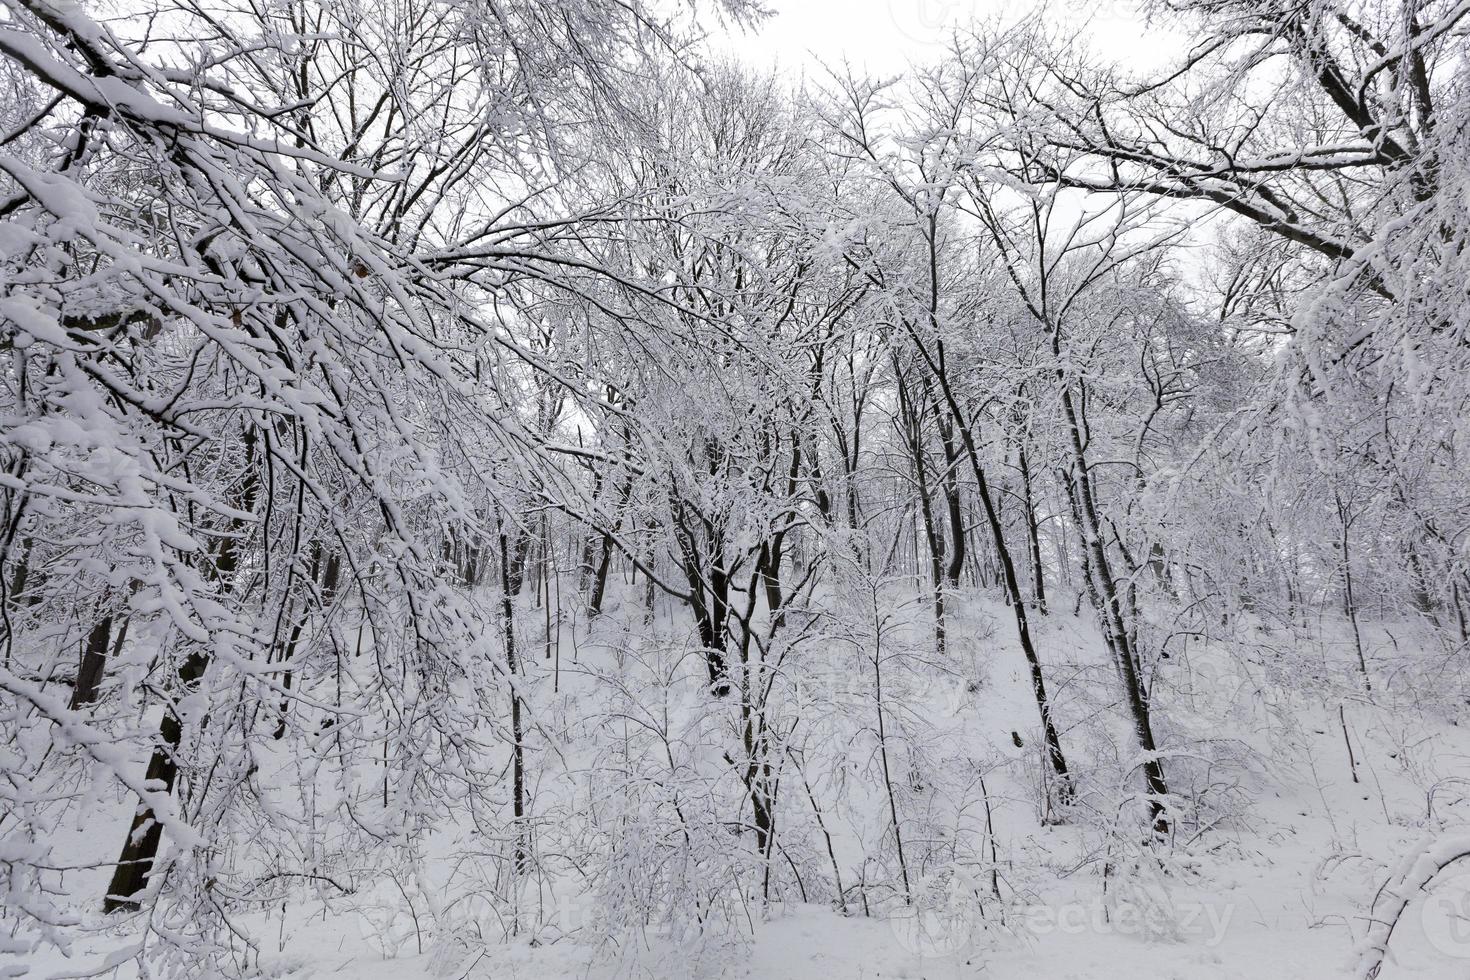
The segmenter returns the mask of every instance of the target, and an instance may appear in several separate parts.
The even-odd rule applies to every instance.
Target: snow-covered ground
[[[527,893],[516,925],[503,907],[446,915],[461,884],[445,864],[475,838],[467,827],[448,828],[427,843],[417,880],[381,879],[351,894],[297,891],[289,902],[236,920],[260,947],[252,962],[268,974],[388,978],[737,977],[802,980],[845,978],[1139,978],[1340,977],[1355,972],[1378,892],[1402,860],[1466,825],[1470,735],[1459,724],[1459,680],[1446,676],[1438,686],[1406,671],[1426,661],[1409,624],[1369,630],[1366,645],[1378,683],[1370,695],[1360,689],[1349,641],[1330,623],[1291,633],[1235,623],[1233,642],[1199,641],[1180,646],[1155,669],[1154,696],[1174,779],[1202,806],[1177,827],[1173,844],[1150,851],[1132,838],[1137,824],[1100,817],[1109,781],[1125,771],[1130,752],[1095,633],[1083,617],[1059,613],[1045,619],[1039,634],[1069,750],[1089,792],[1065,822],[1038,821],[1034,704],[1004,606],[971,598],[952,611],[951,654],[962,670],[898,661],[895,724],[909,748],[908,763],[938,780],[981,771],[995,851],[981,882],[967,876],[961,862],[918,869],[916,908],[846,892],[846,915],[834,901],[800,901],[790,893],[763,907],[747,887],[747,903],[721,925],[671,936],[661,927],[611,927],[596,898],[560,881]],[[561,657],[528,662],[530,702],[547,723],[569,731],[591,714],[611,676],[647,681],[627,652],[634,618],[612,614],[591,636],[563,629]],[[1470,867],[1451,866],[1412,898],[1392,934],[1383,978],[1470,976]],[[114,933],[30,964],[33,977],[86,973],[129,940]],[[910,831],[951,826],[957,835],[984,833],[953,809],[960,790],[949,784],[904,798],[931,809]],[[588,759],[541,752],[536,807],[568,805],[552,768],[579,769]],[[78,853],[112,849],[127,806],[120,801],[116,819],[62,830]],[[852,879],[865,828],[835,812],[828,816],[836,859]],[[857,758],[867,752],[858,729],[849,744],[827,748]],[[675,698],[676,712],[699,713],[702,699]],[[278,759],[283,786],[294,779],[291,759]],[[74,880],[79,893],[92,892],[99,881]],[[679,627],[666,615],[650,634]],[[663,694],[685,689],[673,679]]]

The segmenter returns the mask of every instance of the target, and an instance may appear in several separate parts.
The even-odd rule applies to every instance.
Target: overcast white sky
[[[942,48],[952,27],[978,19],[1014,23],[1043,5],[1037,0],[769,0],[777,14],[756,34],[733,33],[720,43],[754,64],[775,64],[797,72],[815,67],[815,59],[836,63],[844,56],[878,74],[900,71],[911,61],[922,61]],[[1045,5],[1057,21],[1086,23],[1098,49],[1142,69],[1166,60],[1178,43],[1155,27],[1147,27],[1137,12],[1137,0],[1053,0]]]

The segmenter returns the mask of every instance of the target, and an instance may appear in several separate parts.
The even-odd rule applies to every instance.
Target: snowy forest
[[[1082,15],[1037,3],[957,26],[903,72],[882,75],[841,60],[780,72],[732,56],[714,38],[781,29],[780,13],[751,0],[0,0],[0,977],[815,978],[1470,977],[1470,624],[1470,0],[1142,0],[1140,50],[1181,38],[1158,62],[1096,44]]]

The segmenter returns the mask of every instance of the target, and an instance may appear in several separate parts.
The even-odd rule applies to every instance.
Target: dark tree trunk
[[[727,666],[726,621],[729,614],[728,597],[729,584],[724,567],[723,545],[718,528],[711,521],[703,520],[709,553],[707,557],[702,554],[697,533],[691,526],[690,515],[677,498],[674,507],[675,533],[686,578],[690,586],[689,601],[704,652],[712,695],[722,698],[731,692]]]
[[[1060,738],[1054,724],[1039,657],[1030,633],[1027,609],[1001,523],[976,452],[970,449],[980,500],[992,533],[1004,583],[1016,623],[1021,645],[1029,667],[1033,693],[1040,715],[1048,760],[1057,778],[1058,800],[1064,805],[1071,802],[1076,792],[1061,747]]]
[[[1335,498],[1340,522],[1340,548],[1342,555],[1345,612],[1352,628],[1364,691],[1371,694],[1372,689],[1359,626],[1351,566],[1350,529],[1354,519],[1339,494]]]
[[[1018,449],[1018,462],[1022,478],[1028,545],[1032,576],[1032,589],[1036,610],[1044,616],[1047,611],[1044,576],[1039,539],[1039,524],[1036,513],[1031,474],[1024,441]]]
[[[104,675],[112,629],[112,615],[105,615],[98,620],[89,633],[82,654],[70,704],[72,711],[97,700]]]
[[[341,565],[340,555],[332,551],[323,562],[324,547],[317,541],[312,550],[313,554],[311,572],[313,582],[320,579],[317,610],[324,610],[334,599],[337,591]],[[308,613],[305,607],[294,623],[279,660],[289,664],[294,656],[308,620]],[[280,704],[277,725],[273,735],[274,739],[281,740],[286,736],[290,696],[284,696]],[[462,552],[471,556],[469,570],[461,569],[467,585],[474,586],[478,580],[477,564],[478,548],[465,547]],[[282,671],[282,688],[288,692],[293,688],[295,672],[288,667]],[[316,600],[308,599],[307,608]]]
[[[1149,807],[1155,833],[1162,836],[1169,832],[1170,823],[1165,802],[1168,792],[1164,769],[1158,757],[1152,729],[1148,696],[1142,682],[1139,659],[1123,611],[1123,593],[1112,571],[1102,539],[1101,525],[1087,461],[1081,423],[1070,388],[1063,379],[1061,395],[1073,456],[1073,466],[1070,492],[1086,555],[1084,574],[1094,605],[1102,622],[1104,637],[1115,662],[1138,744],[1145,757],[1143,769],[1150,797]],[[1054,351],[1060,343],[1053,332]]]
[[[606,585],[610,568],[614,545],[611,536],[605,534],[602,539],[601,555],[596,565],[592,579],[590,589],[588,609],[589,616],[594,617],[600,615],[605,597]]]
[[[909,394],[906,378],[895,355],[893,362],[902,418],[901,422],[915,476],[921,518],[929,554],[930,574],[936,655],[943,657],[946,649],[945,606],[944,588],[947,576],[944,560],[944,543],[937,530],[934,518],[925,457],[921,414]]]
[[[926,399],[934,411],[946,465],[942,481],[946,502],[950,541],[949,560],[946,569],[946,579],[950,588],[958,588],[967,555],[968,535],[958,477],[961,451],[956,441],[953,419],[941,409],[927,375],[923,380]]]
[[[141,804],[136,810],[103,904],[103,912],[134,911],[141,907],[136,896],[146,888],[161,843],[162,827],[149,807]],[[176,752],[182,740],[183,726],[173,704],[169,704],[160,723],[159,740],[152,753],[145,777],[150,784],[159,786],[164,793],[173,792],[178,774]],[[207,655],[196,652],[189,655],[177,673],[178,690],[190,691],[203,676],[208,666]]]
[[[1029,668],[1033,692],[1042,725],[1047,758],[1056,777],[1058,802],[1069,805],[1075,795],[1075,787],[1062,750],[1059,734],[1052,719],[1051,707],[1038,654],[1032,639],[1024,601],[1012,559],[1005,541],[1003,529],[980,459],[974,434],[948,378],[942,341],[936,342],[936,355],[932,356],[923,349],[917,332],[909,325],[910,333],[939,385],[952,419],[957,429],[976,484],[976,488],[998,557],[1002,579],[1015,621],[1021,646]]]
[[[137,910],[141,905],[136,896],[146,888],[161,843],[162,827],[149,806],[139,802],[103,902],[104,913]],[[147,780],[165,793],[173,793],[178,775],[177,751],[183,738],[183,721],[177,714],[178,701],[194,691],[208,669],[209,656],[196,648],[187,655],[172,680],[171,687],[175,698],[167,702],[146,773]],[[239,562],[241,544],[247,525],[242,521],[231,521],[219,537],[212,566],[207,571],[218,591],[224,594],[232,589]],[[257,471],[256,430],[246,430],[244,472],[236,506],[242,511],[253,512],[259,487],[259,475]]]
[[[512,774],[513,817],[515,839],[513,857],[513,865],[517,876],[524,874],[528,862],[525,819],[526,818],[524,736],[520,694],[516,686],[519,682],[519,674],[514,622],[514,601],[521,588],[521,573],[517,571],[510,539],[502,530],[499,536],[502,629],[504,637],[507,672],[511,681]],[[517,552],[524,556],[523,548],[518,545]]]
[[[21,553],[16,565],[16,570],[11,583],[9,594],[10,600],[14,603],[18,603],[24,594],[27,586],[33,543],[29,536],[22,538]]]

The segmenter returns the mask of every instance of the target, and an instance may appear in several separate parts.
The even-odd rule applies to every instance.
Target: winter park
[[[1182,980],[1470,978],[1470,0],[194,0],[0,0],[0,978],[486,980]]]

